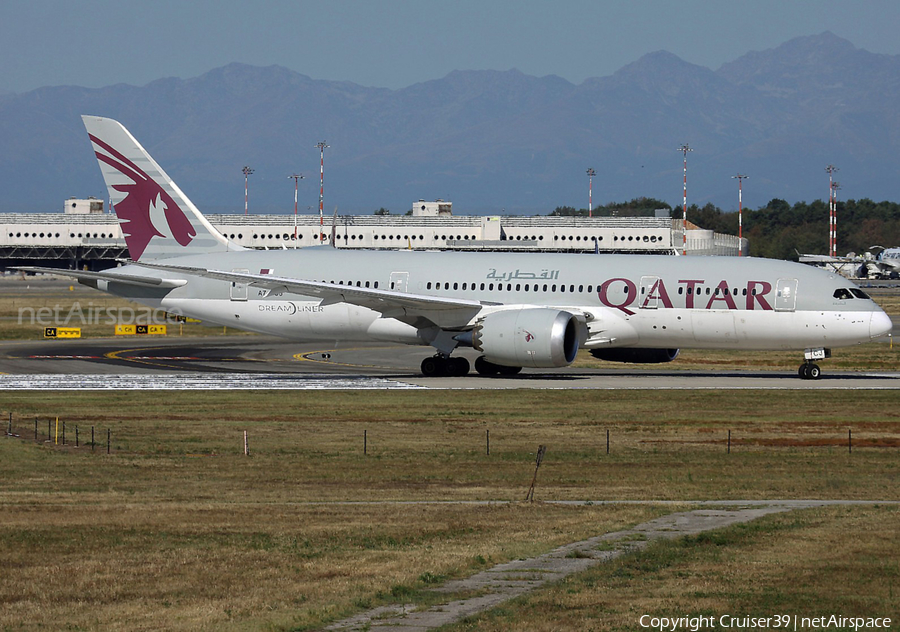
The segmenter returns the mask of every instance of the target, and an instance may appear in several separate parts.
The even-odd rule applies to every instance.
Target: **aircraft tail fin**
[[[82,116],[105,181],[110,199],[119,221],[132,259],[136,261],[159,259],[184,255],[241,250],[245,249],[230,241],[211,224],[122,124],[112,119],[93,116]]]

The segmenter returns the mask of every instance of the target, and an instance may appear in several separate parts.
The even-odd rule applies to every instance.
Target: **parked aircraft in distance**
[[[821,370],[815,361],[829,357],[831,348],[863,344],[891,332],[891,320],[867,295],[842,277],[796,263],[752,258],[524,253],[486,253],[341,250],[327,247],[266,251],[244,249],[218,232],[127,130],[115,120],[84,115],[86,127],[134,262],[106,272],[64,271],[86,285],[154,307],[206,321],[296,340],[343,341],[377,340],[433,347],[436,353],[422,361],[424,375],[464,375],[470,368],[466,358],[451,355],[458,347],[472,347],[483,353],[474,363],[480,374],[515,374],[523,367],[544,368],[570,365],[580,347],[605,360],[654,363],[674,360],[680,348],[803,351],[805,360],[799,370],[800,377],[818,379]]]
[[[885,248],[872,260],[866,260],[865,263],[869,276],[876,275],[882,278],[896,279],[900,277],[900,248],[895,247],[893,248]]]
[[[861,255],[851,252],[844,256],[836,256],[812,254],[798,254],[800,262],[832,270],[846,277],[850,277],[874,279],[900,279],[900,248],[884,248],[880,246],[873,246]],[[881,252],[876,255],[871,252],[881,248]]]

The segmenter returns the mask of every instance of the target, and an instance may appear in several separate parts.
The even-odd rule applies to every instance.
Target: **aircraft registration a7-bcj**
[[[143,304],[214,323],[293,339],[335,342],[376,340],[434,347],[436,354],[425,358],[420,367],[425,375],[462,375],[469,372],[469,361],[451,354],[459,347],[473,347],[482,354],[474,364],[480,374],[515,374],[523,367],[541,368],[569,366],[581,347],[601,359],[634,362],[672,361],[680,348],[804,351],[799,375],[810,380],[821,376],[816,360],[828,357],[832,348],[866,343],[891,331],[891,319],[863,292],[839,276],[801,264],[756,258],[394,251],[350,251],[324,247],[262,251],[243,248],[218,232],[130,133],[116,120],[84,115],[84,121],[134,263],[103,272],[66,272],[82,283]]]

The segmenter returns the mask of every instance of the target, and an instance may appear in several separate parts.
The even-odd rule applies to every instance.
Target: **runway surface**
[[[420,388],[443,389],[692,389],[900,389],[900,372],[878,373],[826,372],[818,381],[800,380],[794,372],[744,371],[678,371],[677,364],[665,368],[565,369],[527,369],[515,377],[484,377],[473,373],[465,377],[426,378],[419,373],[419,363],[431,352],[424,348],[368,344],[338,346],[322,343],[293,343],[271,337],[238,335],[188,338],[170,338],[9,341],[0,342],[0,389],[361,389]],[[477,352],[462,353],[474,362]]]

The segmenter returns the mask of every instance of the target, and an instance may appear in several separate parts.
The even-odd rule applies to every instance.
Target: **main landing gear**
[[[456,377],[463,376],[469,373],[470,367],[469,361],[463,357],[453,357],[438,355],[426,358],[421,362],[421,372],[427,377],[434,377],[445,376]]]
[[[465,357],[451,357],[438,354],[424,359],[421,364],[421,371],[425,377],[459,377],[467,375],[470,370],[470,363]],[[477,372],[481,375],[491,376],[489,375],[512,376],[518,374],[523,367],[514,367],[495,364],[486,360],[484,356],[480,356],[475,361],[474,365]]]
[[[493,375],[511,376],[519,373],[522,367],[516,367],[500,365],[489,362],[484,356],[481,356],[476,359],[474,367],[479,374],[488,376]]]

